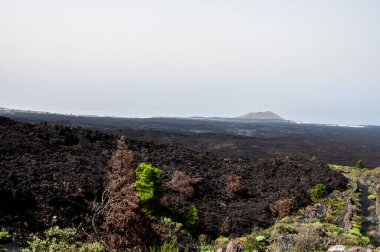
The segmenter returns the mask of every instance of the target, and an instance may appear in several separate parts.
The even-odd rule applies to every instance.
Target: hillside
[[[336,165],[330,165],[331,169],[339,172],[349,179],[347,190],[336,190],[316,200],[310,205],[295,212],[290,216],[279,217],[274,225],[268,228],[253,230],[251,234],[241,237],[229,241],[229,244],[235,244],[237,248],[244,248],[244,251],[251,251],[254,249],[261,252],[268,251],[276,251],[283,252],[290,251],[294,252],[315,251],[325,251],[332,252],[336,251],[351,252],[375,252],[380,251],[380,235],[378,222],[379,216],[379,204],[380,196],[379,191],[380,173],[380,169],[370,169]],[[227,243],[215,242],[214,247],[226,249]]]
[[[185,222],[188,209],[193,205],[198,209],[200,225],[203,231],[213,237],[221,235],[232,236],[242,235],[250,232],[253,227],[265,227],[271,225],[276,218],[276,213],[270,210],[272,205],[280,200],[289,199],[292,203],[292,211],[310,203],[310,189],[318,183],[326,184],[329,191],[344,188],[347,180],[339,174],[330,170],[328,166],[321,163],[300,158],[282,157],[272,159],[236,160],[225,160],[219,159],[205,152],[199,152],[167,145],[158,145],[147,142],[128,140],[124,143],[133,154],[134,166],[142,162],[151,163],[163,171],[163,182],[169,189],[160,202],[162,212],[179,222]],[[92,201],[99,201],[104,190],[105,176],[110,169],[110,160],[117,147],[115,136],[92,130],[44,124],[30,124],[18,123],[6,118],[0,117],[0,193],[2,200],[0,207],[0,227],[9,228],[18,234],[40,231],[50,226],[53,216],[57,216],[57,223],[61,226],[77,226],[93,215]],[[173,185],[173,179],[180,171],[186,177],[198,180],[196,184],[177,186]],[[194,191],[190,196],[183,192],[183,187],[189,187]]]

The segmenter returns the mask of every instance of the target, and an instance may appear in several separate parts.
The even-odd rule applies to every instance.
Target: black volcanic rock
[[[138,162],[149,162],[164,170],[164,181],[169,182],[175,171],[182,171],[194,178],[204,178],[203,183],[195,186],[196,196],[191,199],[182,199],[178,201],[179,193],[169,192],[167,207],[170,213],[177,217],[179,221],[185,222],[187,212],[191,205],[195,204],[199,212],[202,227],[203,231],[215,236],[222,235],[241,235],[250,232],[252,226],[266,227],[272,224],[275,218],[270,211],[270,205],[278,200],[289,199],[294,200],[294,210],[310,204],[310,189],[320,182],[326,185],[329,191],[345,188],[347,181],[342,175],[333,171],[325,164],[311,161],[301,158],[281,157],[272,159],[236,160],[221,160],[207,153],[200,153],[163,145],[159,146],[151,144],[142,146],[138,143],[128,143],[134,152]],[[236,175],[242,178],[248,190],[246,194],[240,195],[233,199],[229,198],[225,191],[227,187],[227,177],[231,174]]]
[[[72,129],[67,127],[57,126],[52,126],[45,124],[32,125],[13,122],[6,118],[0,116],[0,226],[10,226],[17,229],[26,229],[33,232],[49,227],[53,216],[58,216],[58,224],[62,226],[76,226],[87,216],[91,214],[89,205],[94,199],[99,199],[103,191],[103,181],[104,175],[107,170],[111,152],[115,147],[115,139],[112,135],[79,128]]]
[[[145,141],[151,141],[164,144],[171,144],[199,151],[207,151],[221,158],[231,157],[250,158],[272,158],[282,155],[301,155],[307,158],[317,154],[320,160],[330,163],[352,166],[361,158],[369,169],[380,166],[380,157],[378,153],[380,146],[380,127],[376,126],[356,127],[333,127],[325,125],[311,124],[300,124],[289,121],[269,120],[254,120],[234,118],[206,118],[202,119],[176,118],[121,118],[65,115],[28,111],[21,111],[6,109],[0,110],[0,116],[5,116],[21,122],[35,123],[48,122],[54,124],[95,129],[114,134],[123,134],[127,138]]]
[[[161,211],[171,216],[174,220],[185,222],[187,213],[191,205],[195,205],[199,212],[201,231],[214,236],[223,234],[235,236],[250,232],[252,226],[269,226],[276,217],[270,212],[270,205],[280,199],[293,199],[295,210],[310,203],[310,189],[318,183],[325,183],[329,191],[344,188],[347,181],[343,176],[329,169],[327,165],[301,158],[281,157],[267,160],[261,159],[248,160],[238,159],[220,159],[205,152],[198,152],[183,148],[133,140],[126,140],[127,146],[133,152],[135,165],[144,162],[151,163],[163,170],[163,180],[168,186],[169,190],[161,201],[162,207]],[[0,227],[7,227],[28,232],[40,231],[50,226],[53,216],[57,216],[59,226],[76,226],[87,217],[92,215],[91,202],[100,200],[104,187],[105,174],[109,169],[109,161],[116,146],[116,136],[93,130],[89,130],[44,124],[27,124],[14,122],[0,116]],[[169,187],[175,171],[181,171],[198,182],[193,184],[194,194],[189,197],[183,196],[178,188]],[[246,189],[244,193],[231,197],[226,194],[228,176],[239,177]]]

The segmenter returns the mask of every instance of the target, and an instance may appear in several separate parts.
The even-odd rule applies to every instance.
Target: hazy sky
[[[252,111],[273,111],[288,119],[316,122],[355,124],[380,124],[380,0],[215,0],[168,1],[88,0],[0,0],[0,106],[16,108],[78,114],[97,114],[142,117],[157,116],[235,116]]]

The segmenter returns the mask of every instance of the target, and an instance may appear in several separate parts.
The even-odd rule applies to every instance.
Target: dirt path
[[[362,192],[362,193],[360,197],[361,211],[361,216],[365,218],[366,219],[362,224],[362,233],[367,236],[369,236],[369,232],[371,229],[371,227],[376,226],[376,222],[372,217],[371,212],[368,210],[370,207],[375,205],[375,202],[367,198],[370,194],[368,188],[368,186],[360,182],[358,183],[358,187]],[[376,246],[380,246],[380,241],[371,237],[371,243]]]

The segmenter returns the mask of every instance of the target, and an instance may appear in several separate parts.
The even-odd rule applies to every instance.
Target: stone
[[[335,245],[331,247],[328,249],[328,252],[347,252],[348,250],[345,246],[341,245]]]
[[[241,252],[242,250],[240,246],[235,242],[234,241],[230,241],[227,245],[226,252]]]
[[[367,247],[367,252],[374,252],[372,251],[376,248],[371,244],[370,243]]]
[[[351,247],[348,251],[349,252],[367,252],[367,249],[362,247],[356,246],[355,247]]]

